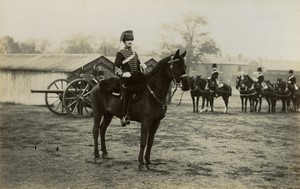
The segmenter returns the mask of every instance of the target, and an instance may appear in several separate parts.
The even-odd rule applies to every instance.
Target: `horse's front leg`
[[[265,98],[267,102],[268,106],[268,111],[266,112],[270,113],[270,102],[269,98]]]
[[[228,110],[229,96],[223,95],[225,96],[222,96],[225,106],[224,113],[227,113],[228,111]]]
[[[242,113],[244,110],[244,98],[242,97],[240,97],[242,106],[241,109]]]
[[[198,114],[199,110],[198,111],[199,104],[199,95],[197,95],[196,100],[196,111]]]
[[[145,157],[146,163],[146,167],[149,171],[150,169],[149,165],[151,164],[150,157],[152,146],[154,141],[154,137],[157,130],[160,124],[160,120],[158,120],[152,124],[149,130],[148,140],[146,152]]]
[[[195,112],[195,100],[192,94],[191,96],[193,104],[193,112]]]
[[[204,111],[205,109],[205,101],[207,101],[207,100],[203,95],[202,97],[202,106],[200,112],[200,113]],[[207,111],[207,108],[206,109]]]
[[[146,122],[142,122],[141,129],[140,145],[140,149],[138,158],[139,164],[139,170],[143,170],[144,164],[145,166],[144,161],[144,151],[147,144],[147,141],[149,130],[151,123],[148,122],[150,121],[144,121]]]
[[[262,99],[261,96],[258,100],[258,106],[259,104],[258,109],[257,111],[260,112],[261,110]]]
[[[286,99],[283,98],[281,99],[282,103],[282,108],[281,112],[286,112]]]
[[[245,101],[244,112],[247,112],[247,107],[248,99],[249,98],[245,97]]]
[[[213,106],[214,102],[213,96],[212,98],[211,96],[210,102],[211,112],[214,112]]]

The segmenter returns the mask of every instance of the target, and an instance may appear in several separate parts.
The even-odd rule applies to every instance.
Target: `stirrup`
[[[121,118],[120,121],[122,127],[126,127],[125,126],[130,124],[130,120],[128,116],[125,116]]]
[[[126,125],[129,125],[130,123],[129,115],[128,117],[127,115],[124,117]]]
[[[121,126],[124,127],[126,126],[126,123],[124,119],[122,118],[121,117],[120,122]]]

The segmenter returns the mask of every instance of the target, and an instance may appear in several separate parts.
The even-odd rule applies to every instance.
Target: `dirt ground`
[[[138,160],[140,126],[135,122],[124,128],[119,125],[119,120],[114,118],[107,132],[107,147],[110,159],[102,159],[95,164],[93,157],[92,118],[80,119],[69,116],[58,116],[50,113],[46,107],[2,104],[0,106],[0,184],[1,188],[117,188],[144,188],[148,189],[159,188],[167,189],[184,188],[300,188],[300,113],[266,113],[265,101],[262,113],[242,113],[238,96],[230,97],[229,113],[223,114],[223,104],[221,99],[216,100],[215,112],[192,113],[192,106],[189,93],[185,93],[181,105],[177,108],[178,96],[174,99],[173,105],[168,107],[167,116],[163,119],[156,136],[152,152],[152,171],[138,171]]]

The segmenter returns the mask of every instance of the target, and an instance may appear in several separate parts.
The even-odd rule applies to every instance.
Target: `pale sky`
[[[221,48],[223,54],[227,54],[235,56],[240,53],[250,58],[267,57],[271,59],[300,60],[300,1],[296,0],[0,0],[0,38],[8,35],[12,37],[17,41],[25,40],[31,38],[47,38],[51,41],[59,41],[75,33],[100,34],[118,39],[123,31],[130,29],[134,31],[135,38],[135,42],[140,49],[145,50],[156,50],[160,35],[161,27],[161,23],[174,23],[181,20],[184,15],[191,13],[198,14],[207,18],[208,24],[206,28],[217,43]]]

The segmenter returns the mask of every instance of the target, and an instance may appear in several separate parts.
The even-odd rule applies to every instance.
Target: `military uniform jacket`
[[[297,83],[296,82],[296,79],[294,75],[292,75],[288,77],[288,81],[289,81],[293,84]]]
[[[123,73],[126,72],[134,73],[135,72],[140,72],[140,61],[137,53],[130,48],[125,48],[121,50],[116,54],[116,60],[115,58],[114,66],[121,69]],[[132,57],[127,63],[123,63],[123,61],[130,57]],[[132,58],[133,53],[134,55]]]
[[[257,80],[260,82],[263,82],[264,80],[264,76],[260,71],[257,76]]]

